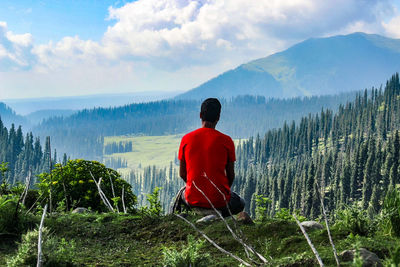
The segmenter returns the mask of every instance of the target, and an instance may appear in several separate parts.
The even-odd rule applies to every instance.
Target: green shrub
[[[201,253],[200,250],[204,245],[205,241],[196,240],[192,235],[188,235],[187,240],[188,243],[187,246],[182,247],[180,251],[172,248],[172,249],[164,247],[163,252],[164,259],[163,266],[172,267],[186,267],[190,266],[195,267],[210,266],[210,255],[207,253]]]
[[[292,214],[289,210],[290,209],[282,208],[275,213],[274,218],[289,221],[295,221],[295,220]],[[307,219],[303,216],[301,216],[299,211],[297,209],[294,213],[296,214],[296,216],[301,223]]]
[[[44,173],[39,175],[40,179],[39,188],[45,199],[49,199],[50,190],[51,190],[53,207],[55,210],[60,203],[64,202],[66,211],[74,208],[78,206],[83,207],[90,208],[95,211],[103,212],[108,210],[101,199],[98,190],[92,177],[93,174],[97,182],[102,177],[101,186],[102,190],[110,202],[114,204],[114,208],[118,207],[121,212],[123,210],[121,197],[122,193],[122,189],[124,186],[124,200],[128,212],[135,212],[134,206],[136,203],[136,197],[131,190],[131,185],[122,179],[118,173],[114,170],[107,168],[102,164],[96,161],[90,161],[79,159],[75,160],[69,160],[65,167],[58,163],[50,174]],[[114,188],[115,198],[113,198],[113,190]]]
[[[391,253],[391,257],[386,260],[384,264],[385,266],[396,267],[400,266],[400,245],[395,251]]]
[[[256,216],[256,220],[261,221],[265,221],[268,217],[268,209],[267,211],[268,206],[271,202],[272,201],[268,198],[263,196],[264,195],[259,195],[255,194],[255,198],[256,206],[255,210]]]
[[[43,266],[73,266],[73,259],[75,252],[75,242],[68,242],[64,239],[57,238],[49,234],[49,230],[47,228],[43,228],[42,235],[43,240],[42,247],[42,253]],[[7,259],[7,266],[11,267],[24,266],[35,266],[37,262],[37,257],[38,249],[37,251],[38,238],[39,230],[33,230],[35,231],[30,231],[23,235],[21,243],[19,243],[18,249],[16,255],[12,256]]]
[[[397,189],[393,189],[388,191],[383,203],[382,216],[382,221],[381,226],[384,232],[390,235],[400,237],[400,191]]]
[[[140,212],[144,215],[152,217],[157,217],[161,215],[162,213],[162,207],[161,203],[159,199],[159,192],[161,189],[160,187],[156,187],[151,194],[146,194],[147,200],[149,202],[149,206],[145,207],[141,207],[141,208]]]
[[[0,233],[12,233],[16,232],[15,218],[15,214],[16,210],[17,200],[16,196],[10,195],[0,195]]]
[[[333,225],[341,230],[350,231],[352,234],[357,235],[365,236],[369,234],[373,234],[376,230],[376,224],[375,220],[369,217],[367,211],[361,208],[356,205],[352,205],[336,211],[336,223]]]

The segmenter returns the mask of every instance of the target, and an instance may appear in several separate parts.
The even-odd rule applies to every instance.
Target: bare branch
[[[107,169],[107,173],[110,181],[112,192],[113,198],[117,197],[115,195],[115,193],[114,188],[111,176],[109,172],[108,171]],[[118,213],[120,212],[118,207],[118,203],[116,206],[116,208]]]
[[[124,212],[126,215],[127,212],[124,199],[124,185],[122,188],[122,203]]]
[[[44,219],[46,215],[47,207],[47,203],[44,208],[43,213],[40,224],[39,228],[38,241],[38,252],[37,263],[37,267],[42,267],[43,264],[42,259],[42,231],[44,224]]]
[[[192,223],[185,218],[179,215],[174,213],[174,215],[178,217],[183,220],[190,225],[208,241],[219,250],[224,253],[240,262],[241,263],[246,266],[251,266],[251,265],[237,256],[228,251],[227,251],[221,247],[217,244],[211,239],[203,232],[200,230]]]
[[[100,178],[98,182],[97,182],[95,178],[91,172],[91,171],[88,172],[91,174],[92,178],[94,181],[96,185],[99,192],[100,197],[105,205],[105,206],[109,208],[110,211],[115,212],[112,206],[101,189],[100,185],[102,178]]]
[[[329,226],[326,212],[323,199],[322,192],[319,188],[318,189],[319,192],[320,190],[320,195],[319,195],[321,203],[321,205],[323,213],[326,226],[329,239],[330,242],[332,247],[333,252],[335,259],[336,262],[338,267],[340,266],[340,264],[336,249],[331,235]],[[320,187],[318,185],[317,183],[317,187]]]
[[[295,218],[296,222],[300,228],[308,243],[316,257],[318,262],[321,267],[325,266],[324,265],[316,249],[312,243],[309,237],[304,228],[299,221],[295,213],[293,213],[293,217]]]

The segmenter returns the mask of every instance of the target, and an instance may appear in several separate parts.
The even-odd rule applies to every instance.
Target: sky
[[[246,62],[284,50],[294,44],[309,38],[361,32],[380,34],[392,38],[400,38],[400,0],[189,0],[148,0],[126,1],[104,0],[1,0],[0,5],[0,99],[51,97],[114,93],[125,93],[153,91],[181,91],[193,88],[213,77]]]

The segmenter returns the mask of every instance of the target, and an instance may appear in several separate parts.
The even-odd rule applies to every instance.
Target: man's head
[[[204,100],[201,106],[200,118],[201,118],[203,122],[206,122],[215,123],[219,121],[221,109],[221,104],[218,99],[214,98],[209,98],[205,100]]]

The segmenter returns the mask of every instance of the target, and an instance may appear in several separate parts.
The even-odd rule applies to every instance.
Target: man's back
[[[225,207],[226,203],[218,189],[225,195],[227,201],[229,201],[230,195],[230,188],[228,179],[226,173],[226,167],[229,162],[235,162],[235,151],[232,139],[228,136],[223,134],[216,130],[211,128],[203,127],[185,135],[182,139],[179,151],[179,159],[186,161],[187,179],[185,197],[189,204],[195,206],[210,208],[210,205],[201,192],[196,189],[192,183],[195,182],[196,186],[202,190],[217,208]],[[216,189],[209,180],[210,180],[219,188]]]

